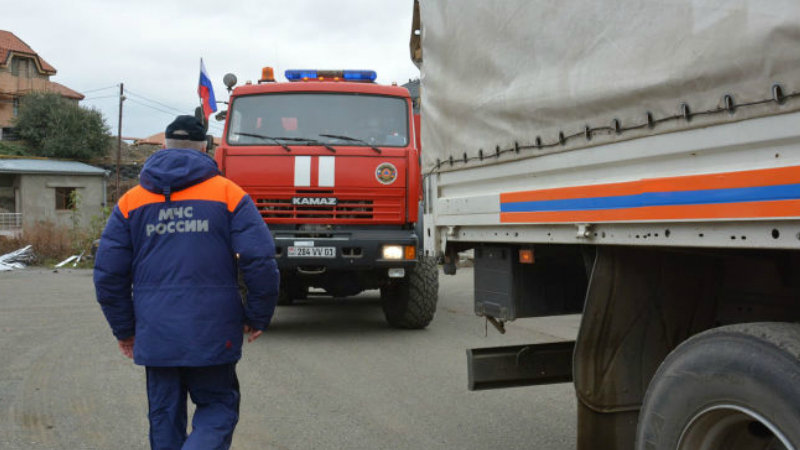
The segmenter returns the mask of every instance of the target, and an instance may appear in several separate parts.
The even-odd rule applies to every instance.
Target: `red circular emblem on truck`
[[[397,176],[397,170],[393,164],[389,163],[382,163],[377,167],[376,172],[376,177],[379,182],[386,185],[391,184],[396,180]]]

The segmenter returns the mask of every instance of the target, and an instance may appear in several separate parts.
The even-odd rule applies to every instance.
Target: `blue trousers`
[[[238,420],[240,399],[239,385],[235,369],[236,363],[203,367],[146,367],[150,430],[150,446],[154,450],[228,450],[231,444],[233,433]],[[187,392],[196,407],[192,422],[192,432],[187,437]]]

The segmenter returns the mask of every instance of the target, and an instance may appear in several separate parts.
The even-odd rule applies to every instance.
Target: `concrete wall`
[[[17,211],[22,213],[24,226],[33,224],[37,222],[50,222],[68,227],[72,225],[72,210],[56,210],[56,187],[75,187],[82,200],[79,209],[81,226],[88,226],[92,216],[100,216],[102,212],[104,189],[104,176],[50,175],[33,175],[21,174],[20,179],[20,204]]]

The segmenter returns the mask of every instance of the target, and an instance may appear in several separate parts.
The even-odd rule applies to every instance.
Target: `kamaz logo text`
[[[337,206],[337,198],[327,197],[292,197],[292,205],[297,206]]]

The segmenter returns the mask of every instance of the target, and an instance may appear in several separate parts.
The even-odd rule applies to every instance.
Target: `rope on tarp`
[[[648,128],[652,129],[664,123],[681,120],[689,122],[695,117],[725,114],[735,114],[738,109],[768,104],[783,105],[787,102],[800,96],[800,92],[785,94],[782,86],[777,83],[771,86],[771,97],[756,101],[736,103],[732,95],[726,94],[722,100],[722,105],[716,108],[697,112],[692,111],[687,103],[682,103],[680,107],[680,113],[656,119],[650,111],[646,112],[644,122],[623,127],[619,119],[612,120],[611,126],[604,126],[592,127],[587,125],[579,131],[569,134],[559,131],[558,139],[551,142],[545,142],[540,135],[536,137],[533,144],[521,145],[515,141],[513,147],[502,149],[497,145],[493,151],[485,152],[484,149],[479,149],[477,155],[469,156],[466,152],[455,158],[452,154],[445,160],[437,159],[436,165],[423,175],[426,178],[438,172],[445,164],[451,167],[457,164],[467,164],[473,161],[483,161],[493,157],[498,159],[503,155],[509,153],[518,153],[522,150],[542,150],[565,146],[571,141],[578,138],[582,138],[589,141],[597,134],[621,135],[626,132]]]

